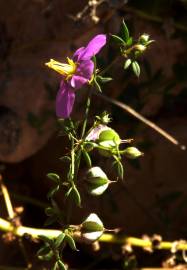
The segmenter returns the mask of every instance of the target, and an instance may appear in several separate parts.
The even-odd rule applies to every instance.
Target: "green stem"
[[[91,102],[92,89],[90,89],[88,95],[86,104],[86,108],[84,120],[81,133],[81,141],[84,138],[86,130],[88,120],[88,116]],[[76,157],[76,161],[75,176],[75,180],[77,177],[80,164],[81,158],[82,149],[80,148],[77,153]]]
[[[75,141],[73,137],[71,135],[71,161],[70,170],[71,174],[68,173],[69,177],[69,179],[68,179],[71,184],[71,188],[74,187],[75,175],[75,152],[74,147]],[[67,208],[66,223],[69,224],[70,222],[71,217],[72,213],[72,201],[70,200],[68,200],[67,204]]]
[[[86,107],[86,108],[84,120],[81,134],[81,138],[82,140],[85,134],[87,124],[88,120],[88,116],[91,102],[91,94],[92,90],[90,88],[89,93],[87,98]]]
[[[73,136],[71,139],[71,183],[75,182],[74,181],[75,173],[75,154],[74,147],[75,145],[74,144],[75,142]]]

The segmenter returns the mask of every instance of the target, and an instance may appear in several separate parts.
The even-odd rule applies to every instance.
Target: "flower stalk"
[[[3,182],[2,175],[0,175],[0,185],[1,189],[4,199],[8,214],[10,220],[14,220],[13,219],[15,216],[12,204],[10,198],[8,191],[6,187]]]

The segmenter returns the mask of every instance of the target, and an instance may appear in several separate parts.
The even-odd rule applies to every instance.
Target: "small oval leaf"
[[[132,66],[133,71],[136,76],[139,77],[140,75],[140,67],[137,61],[133,61],[131,66]]]
[[[55,248],[57,248],[61,245],[64,240],[65,236],[65,233],[61,233],[56,239],[54,244],[55,246]]]
[[[76,187],[75,185],[73,188],[72,186],[72,189],[70,193],[70,195],[73,200],[77,206],[81,207],[81,197],[79,192],[77,188]]]
[[[52,250],[51,252],[50,250],[50,252],[44,255],[40,255],[39,254],[38,259],[47,261],[51,260],[54,255]]]
[[[124,64],[124,69],[128,69],[132,62],[132,60],[131,59],[127,59]]]
[[[120,44],[126,45],[124,44],[126,44],[124,40],[120,37],[116,35],[111,35],[114,41]]]
[[[65,239],[64,239],[68,244],[72,250],[78,251],[78,248],[77,250],[76,245],[74,239],[68,234],[66,234],[65,237]]]
[[[126,42],[127,42],[130,36],[129,35],[129,31],[127,26],[124,20],[123,19],[122,26],[122,36],[125,41]]]
[[[49,179],[57,183],[59,183],[60,179],[60,176],[58,174],[52,173],[48,173],[47,176]]]
[[[90,156],[86,150],[84,149],[82,150],[83,156],[88,167],[91,167],[92,166],[92,162]]]

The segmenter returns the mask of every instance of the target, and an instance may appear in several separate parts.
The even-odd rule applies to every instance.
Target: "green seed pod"
[[[100,124],[90,130],[89,134],[86,136],[85,140],[84,147],[86,151],[90,151],[94,149],[97,145],[95,142],[99,138],[99,134],[104,130],[110,129],[105,125],[101,124]]]
[[[82,236],[86,241],[91,242],[95,241],[99,238],[100,238],[104,231],[104,227],[102,222],[99,218],[95,213],[91,213],[81,225],[81,228]]]
[[[87,188],[88,193],[94,196],[98,196],[104,193],[105,190],[107,189],[110,182],[106,175],[100,167],[91,167],[93,168],[89,169],[86,176]]]
[[[117,132],[110,128],[107,128],[109,129],[102,131],[99,135],[99,139],[98,137],[97,143],[98,143],[100,147],[99,151],[101,155],[106,156],[112,156],[112,150],[116,150],[119,145],[121,142],[121,140]]]
[[[136,147],[129,147],[125,149],[124,152],[123,152],[126,157],[130,159],[135,159],[143,155],[143,153],[139,151]]]

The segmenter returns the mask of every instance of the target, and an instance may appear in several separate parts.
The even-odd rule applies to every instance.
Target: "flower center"
[[[67,57],[67,62],[69,63],[61,63],[53,59],[50,59],[50,62],[46,63],[47,66],[52,69],[64,76],[65,76],[67,80],[68,79],[72,77],[75,73],[77,68],[77,64],[71,59]]]

